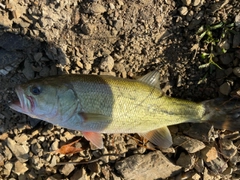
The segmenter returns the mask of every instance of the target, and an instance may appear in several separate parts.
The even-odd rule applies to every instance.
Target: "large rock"
[[[159,151],[155,151],[150,153],[146,155],[134,155],[126,158],[120,161],[119,161],[115,164],[115,168],[121,173],[125,180],[128,179],[136,179],[140,180],[151,179],[164,179],[168,177],[173,176],[179,173],[181,173],[180,172],[182,168],[179,166],[177,166],[172,163]]]

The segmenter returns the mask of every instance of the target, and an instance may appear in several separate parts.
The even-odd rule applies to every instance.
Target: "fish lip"
[[[23,92],[22,88],[20,88],[19,86],[15,88],[15,93],[16,91],[17,97],[18,99],[13,102],[12,101],[10,105],[9,106],[9,107],[17,111],[20,111],[24,109],[23,96]]]
[[[9,107],[19,112],[32,112],[35,108],[34,98],[30,96],[26,96],[24,93],[24,90],[19,86],[15,88],[15,91],[17,95],[18,99],[18,100],[15,101],[10,104]],[[27,105],[28,103],[27,101],[31,102],[30,103],[30,105],[29,109]]]

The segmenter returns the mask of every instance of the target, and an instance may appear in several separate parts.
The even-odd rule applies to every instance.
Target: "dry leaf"
[[[72,154],[77,153],[83,150],[82,148],[77,148],[73,146],[73,145],[79,141],[81,139],[79,139],[73,142],[62,146],[62,147],[55,151],[56,152],[62,154]]]

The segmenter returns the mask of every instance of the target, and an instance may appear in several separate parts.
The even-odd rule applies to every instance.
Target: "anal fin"
[[[168,128],[167,127],[164,127],[154,130],[151,131],[146,133],[142,133],[139,135],[141,135],[147,139],[151,142],[160,147],[164,148],[168,148],[172,145],[173,141],[172,143],[172,138]]]

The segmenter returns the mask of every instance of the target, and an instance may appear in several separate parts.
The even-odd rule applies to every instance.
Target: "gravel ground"
[[[133,78],[143,75],[152,70],[159,70],[161,77],[161,86],[166,95],[194,101],[200,101],[220,97],[239,96],[240,60],[240,2],[236,0],[174,0],[142,0],[136,1],[118,0],[114,1],[68,0],[54,1],[10,0],[6,1],[0,0],[0,132],[0,179],[50,179],[68,179],[72,180],[83,179],[178,179],[208,180],[213,179],[240,179],[239,158],[240,133],[214,129],[211,125],[201,124],[183,124],[170,127],[174,143],[172,147],[161,151],[149,143],[143,145],[141,138],[136,135],[115,134],[111,135],[104,135],[104,149],[98,150],[82,137],[81,133],[61,128],[26,116],[15,112],[9,109],[8,104],[15,96],[14,87],[30,79],[60,74],[86,74],[109,75],[125,78]],[[74,147],[85,149],[73,154],[60,154],[62,146],[75,141]],[[212,65],[199,69],[199,66],[208,63],[209,59],[200,58],[202,53],[211,53],[211,44],[214,56],[213,60],[222,68]],[[209,31],[212,32],[215,44],[207,43]],[[219,28],[214,30],[214,24],[225,23]],[[207,30],[207,35],[200,40],[201,33]],[[201,26],[204,30],[200,33],[197,32]]]

